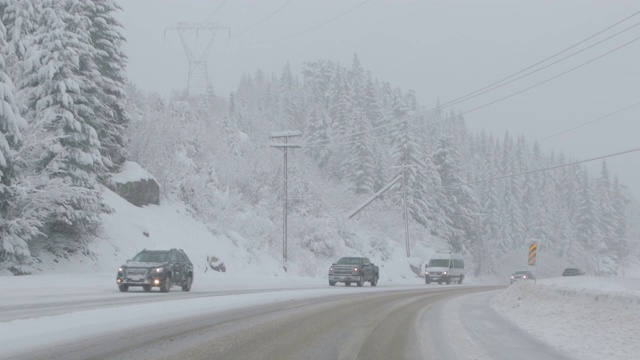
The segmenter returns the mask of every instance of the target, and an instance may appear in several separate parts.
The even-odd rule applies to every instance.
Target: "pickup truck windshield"
[[[450,260],[448,259],[431,259],[429,262],[428,267],[443,267],[448,268]]]
[[[361,259],[359,258],[342,258],[338,260],[337,264],[340,265],[359,265]]]

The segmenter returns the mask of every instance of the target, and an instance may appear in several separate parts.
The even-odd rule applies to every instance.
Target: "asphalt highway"
[[[336,296],[286,301],[186,318],[110,334],[23,354],[31,359],[256,359],[435,359],[444,351],[433,348],[438,345],[431,342],[433,327],[425,326],[437,312],[431,311],[441,304],[465,295],[494,290],[500,287],[472,286],[437,286],[431,287],[379,291],[351,292],[349,288],[337,289]],[[179,302],[167,301],[167,306],[179,306]]]

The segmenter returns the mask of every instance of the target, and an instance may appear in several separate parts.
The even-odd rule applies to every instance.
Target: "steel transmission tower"
[[[192,90],[199,89],[206,91],[210,84],[207,68],[207,60],[216,36],[219,31],[227,31],[230,38],[230,29],[210,22],[195,22],[185,23],[178,23],[175,27],[165,28],[165,38],[167,31],[176,30],[178,33],[189,63],[187,86],[187,96]],[[194,35],[197,39],[201,36],[206,36],[204,43],[203,49],[200,49],[189,42],[189,36]]]

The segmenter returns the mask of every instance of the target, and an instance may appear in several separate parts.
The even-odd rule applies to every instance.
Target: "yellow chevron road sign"
[[[528,264],[530,266],[534,266],[536,265],[537,257],[537,252],[538,244],[537,242],[533,242],[529,247]]]

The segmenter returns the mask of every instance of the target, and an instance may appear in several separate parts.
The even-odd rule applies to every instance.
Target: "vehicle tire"
[[[331,286],[335,286],[336,282],[334,281],[329,280],[329,285]]]
[[[129,286],[124,284],[122,285],[117,286],[119,287],[119,291],[122,292],[127,292],[129,290]]]
[[[193,279],[192,275],[189,275],[185,284],[185,285],[182,286],[182,290],[186,292],[188,292],[190,291],[193,280]]]
[[[427,284],[427,285],[431,283],[431,279],[429,277],[425,277],[425,284]]]
[[[460,276],[459,281],[458,279],[458,284],[462,284],[464,277],[465,276]]]
[[[359,281],[356,282],[356,283],[358,287],[362,287],[364,283],[364,276],[361,276]]]
[[[151,290],[151,285],[144,285],[142,286],[144,291],[146,292],[150,292]]]
[[[374,276],[374,279],[370,282],[372,287],[373,285],[374,287],[377,286],[378,280],[378,276]]]
[[[163,282],[160,288],[161,292],[169,292],[171,287],[171,277],[166,277]]]
[[[446,284],[449,285],[451,284],[451,276],[449,276],[448,278],[447,276]]]
[[[439,285],[443,284],[442,283],[442,279],[439,279],[438,282]]]
[[[345,282],[345,286],[349,286],[352,284],[349,282]]]

